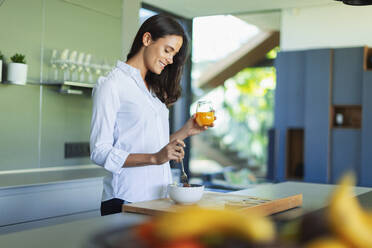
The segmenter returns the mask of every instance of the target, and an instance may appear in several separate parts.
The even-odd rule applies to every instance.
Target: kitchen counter
[[[14,170],[0,171],[0,208],[2,213],[0,216],[0,226],[12,225],[27,222],[90,211],[98,210],[102,194],[103,178],[107,173],[101,166],[91,165],[81,165],[41,168],[35,169]]]
[[[67,223],[8,234],[0,235],[0,247],[31,247],[46,248],[52,246],[56,248],[69,247],[69,248],[82,247],[94,233],[101,231],[108,228],[114,228],[115,226],[124,225],[130,226],[142,222],[148,217],[143,215],[127,213],[118,214],[102,217],[97,217],[86,220]],[[327,205],[327,196],[331,193],[335,186],[330,185],[295,182],[286,182],[278,184],[263,185],[252,188],[231,193],[232,194],[244,194],[252,196],[271,198],[279,198],[295,194],[302,193],[304,198],[303,204],[303,208],[289,210],[282,214],[288,217],[288,214],[294,213],[298,214],[299,210],[304,211],[312,211],[323,207]],[[372,191],[372,188],[359,187],[355,187],[355,192],[357,196]]]
[[[80,248],[85,246],[91,236],[97,232],[107,229],[114,228],[118,226],[130,226],[141,222],[148,218],[147,216],[126,213],[124,214],[116,214],[107,216],[99,217],[62,224],[13,233],[10,234],[0,235],[0,247],[25,248],[48,248],[52,247],[57,248]]]
[[[108,174],[103,168],[97,165],[91,164],[87,165],[82,165],[51,167],[42,168],[34,169],[12,170],[0,171],[0,190],[5,189],[17,187],[24,187],[36,185],[41,185],[51,183],[55,183],[76,180],[94,178],[101,178]]]
[[[288,196],[303,193],[303,203],[302,210],[307,211],[311,211],[327,206],[327,200],[330,194],[334,189],[337,185],[323,184],[312,183],[296,182],[282,182],[284,183],[262,185],[260,186],[243,190],[232,192],[234,194],[242,194],[259,197],[271,199],[283,198]],[[354,187],[356,196],[367,192],[372,191],[372,188],[364,187]]]
[[[297,194],[303,194],[303,204],[301,208],[297,208],[276,214],[273,216],[275,220],[280,221],[286,221],[290,219],[296,218],[306,213],[323,208],[327,206],[329,196],[333,191],[337,185],[325,184],[310,183],[300,182],[282,182],[284,183],[273,184],[269,184],[243,190],[232,192],[232,194],[242,194],[259,197],[271,199],[275,199],[282,198]],[[361,195],[368,192],[372,192],[372,188],[364,187],[354,187],[354,191],[356,196]]]

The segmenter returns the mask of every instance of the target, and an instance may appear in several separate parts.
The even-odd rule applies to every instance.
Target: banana
[[[365,213],[365,217],[367,222],[368,222],[369,227],[372,229],[372,212],[370,211],[369,211]]]
[[[347,174],[341,181],[339,186],[332,195],[330,201],[328,217],[329,222],[332,229],[337,235],[351,246],[359,248],[372,248],[372,227],[365,211],[361,207],[356,197],[354,197],[351,186],[352,187],[355,181],[352,174]]]
[[[325,238],[320,238],[313,241],[305,245],[305,248],[348,248],[349,246],[340,240],[336,239],[338,238],[328,237],[323,237]]]
[[[256,213],[241,213],[228,210],[222,210],[201,208],[196,206],[192,206],[184,209],[182,211],[175,213],[170,213],[160,216],[156,221],[156,236],[164,240],[175,240],[181,238],[197,237],[201,235],[212,234],[222,234],[227,233],[236,235],[250,241],[257,242],[265,242],[272,241],[275,236],[275,231],[273,223],[268,219]]]

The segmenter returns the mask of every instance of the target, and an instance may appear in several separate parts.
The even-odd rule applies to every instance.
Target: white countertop
[[[13,170],[0,171],[0,190],[9,188],[18,187],[23,187],[28,186],[62,182],[80,179],[101,178],[108,174],[102,167],[92,164],[88,165],[74,165],[68,166],[50,167],[33,169]]]
[[[302,208],[307,211],[310,211],[321,208],[326,206],[330,195],[336,186],[337,185],[325,184],[310,183],[298,182],[282,182],[284,183],[260,185],[256,187],[238,191],[232,192],[232,194],[241,194],[260,197],[271,199],[275,199],[282,198],[297,194],[303,194],[303,204]],[[372,191],[372,188],[364,187],[354,187],[355,195],[359,195],[367,192]]]

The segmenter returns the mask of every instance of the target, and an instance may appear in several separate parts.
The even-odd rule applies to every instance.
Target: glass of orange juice
[[[196,117],[196,121],[199,126],[210,126],[213,124],[214,120],[214,111],[212,103],[209,101],[199,101],[197,102]]]

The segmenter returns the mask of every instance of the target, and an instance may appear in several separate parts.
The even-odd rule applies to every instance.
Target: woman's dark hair
[[[183,39],[182,46],[177,54],[173,58],[173,63],[166,66],[159,76],[151,71],[148,71],[145,78],[149,87],[157,96],[161,101],[167,105],[170,105],[177,101],[181,94],[180,80],[182,75],[184,63],[185,63],[188,53],[188,38],[182,26],[175,20],[171,17],[161,14],[148,18],[141,26],[135,37],[130,51],[126,58],[128,60],[138,53],[143,45],[142,38],[145,33],[149,32],[153,41],[168,35],[180,35]]]

